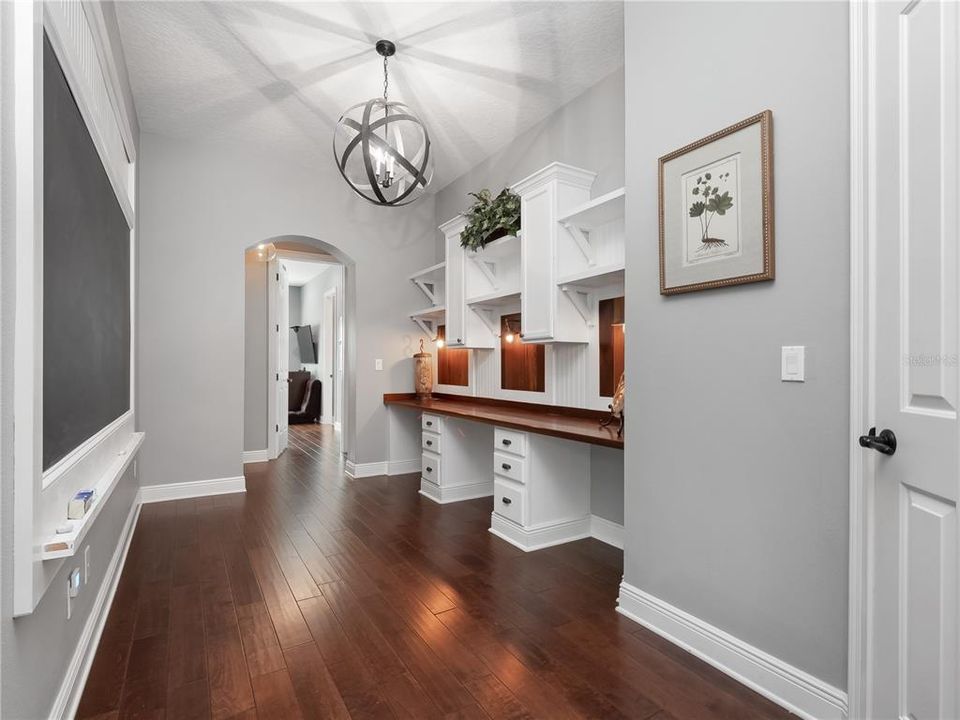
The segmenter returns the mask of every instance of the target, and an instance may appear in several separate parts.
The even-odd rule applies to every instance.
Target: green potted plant
[[[476,251],[480,250],[489,242],[508,235],[517,235],[520,229],[520,197],[508,188],[504,188],[495,198],[487,188],[475,193],[469,193],[476,200],[465,215],[468,223],[461,235],[461,247]]]

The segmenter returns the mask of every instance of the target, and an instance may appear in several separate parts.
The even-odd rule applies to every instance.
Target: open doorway
[[[344,364],[346,337],[345,266],[335,257],[321,250],[287,248],[280,244],[264,243],[246,252],[245,321],[245,395],[244,462],[260,462],[277,458],[290,446],[311,454],[321,454],[340,464],[346,449],[342,430],[344,418]]]

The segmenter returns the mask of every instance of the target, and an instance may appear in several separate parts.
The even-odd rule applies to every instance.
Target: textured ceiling
[[[144,130],[177,137],[212,138],[255,145],[311,162],[332,162],[332,130],[343,109],[382,93],[382,61],[372,47],[379,37],[395,40],[399,52],[390,62],[391,98],[408,103],[426,122],[438,152],[433,190],[442,187],[623,64],[622,6],[620,2],[503,2],[461,3],[117,2],[117,14],[140,122]]]

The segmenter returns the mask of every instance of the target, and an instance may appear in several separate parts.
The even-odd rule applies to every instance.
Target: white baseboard
[[[600,541],[622,550],[624,547],[625,533],[623,525],[592,514],[590,520],[590,533],[592,537]]]
[[[354,479],[378,476],[388,476],[421,472],[421,458],[411,460],[389,461],[380,461],[364,463],[357,463],[348,460],[345,465],[345,473]]]
[[[592,536],[590,516],[527,529],[503,517],[496,513],[492,513],[490,532],[525,551],[532,551]]]
[[[428,480],[421,478],[420,494],[429,499],[439,504],[444,504],[491,496],[494,491],[493,481],[455,486],[441,487]]]
[[[263,462],[267,462],[269,459],[269,453],[268,449],[264,449],[260,450],[243,451],[243,464]]]
[[[387,464],[387,474],[388,476],[416,473],[422,472],[422,459],[419,457],[411,460],[389,461]]]
[[[233,493],[242,493],[246,491],[246,482],[243,476],[237,477],[144,486],[140,488],[140,497],[143,504],[149,503]]]
[[[138,494],[133,502],[119,537],[115,551],[108,565],[96,597],[79,639],[64,679],[55,700],[49,716],[55,720],[66,720],[75,716],[96,652],[124,565],[141,506]]]
[[[847,697],[846,693],[779,659],[623,581],[620,586],[617,611],[691,653],[781,706],[803,718],[825,720],[840,720],[847,715]]]
[[[347,459],[345,466],[345,472],[347,476],[355,479],[383,475],[387,475],[387,463],[383,461],[364,463],[356,463]]]

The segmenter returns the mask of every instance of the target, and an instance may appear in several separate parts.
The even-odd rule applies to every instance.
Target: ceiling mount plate
[[[389,57],[394,55],[396,51],[396,45],[391,41],[382,39],[377,41],[375,47],[378,54],[384,57]]]

